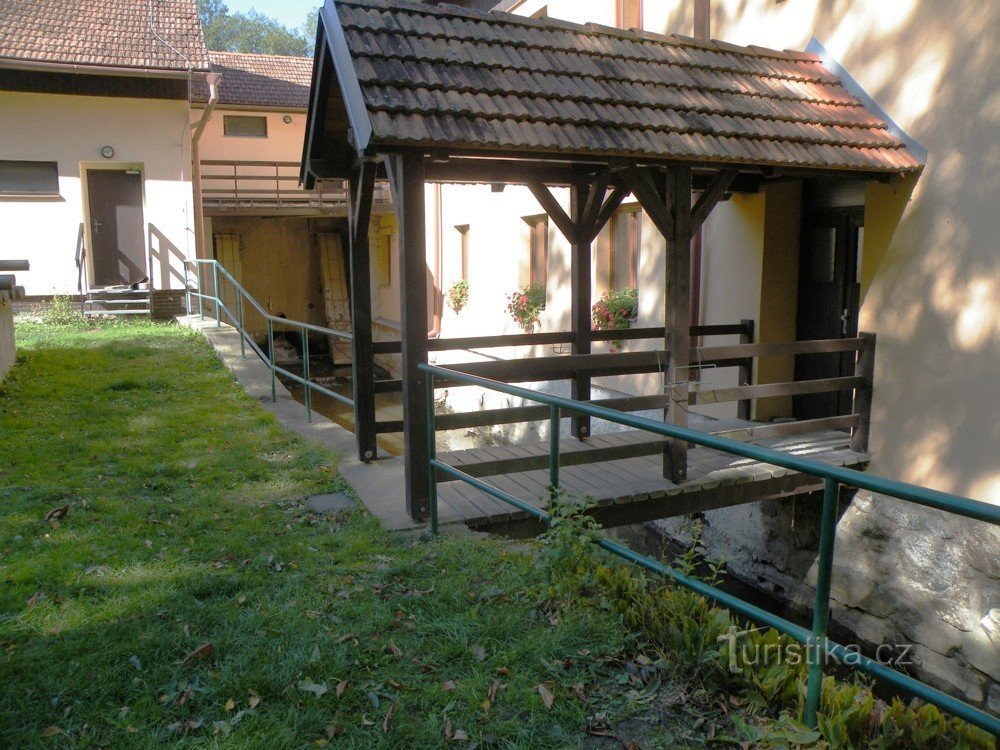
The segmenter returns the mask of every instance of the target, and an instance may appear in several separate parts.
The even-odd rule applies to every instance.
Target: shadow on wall
[[[151,288],[164,290],[174,288],[182,288],[184,282],[183,265],[186,255],[175,245],[154,225],[154,224],[148,223],[148,243],[150,258],[150,266]],[[158,278],[154,278],[153,274],[158,267]]]

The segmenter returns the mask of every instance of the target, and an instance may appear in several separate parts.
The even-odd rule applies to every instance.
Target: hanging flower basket
[[[546,300],[546,289],[544,285],[538,284],[531,284],[507,296],[508,302],[506,309],[513,319],[524,331],[528,331],[539,322],[540,312],[544,309]]]
[[[638,312],[638,299],[637,290],[632,287],[620,290],[610,290],[605,292],[600,299],[592,306],[592,317],[595,331],[622,330],[629,328],[636,319]],[[611,352],[617,352],[623,345],[623,340],[611,340]]]
[[[449,307],[457,314],[467,305],[469,297],[469,285],[466,279],[461,279],[454,282],[449,288],[447,294],[447,302]]]

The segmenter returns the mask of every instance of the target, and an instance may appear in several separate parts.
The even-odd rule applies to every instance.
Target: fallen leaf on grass
[[[260,696],[255,691],[251,690],[249,692],[249,699],[248,704],[251,709],[256,708],[260,704],[261,700]]]
[[[460,741],[466,741],[469,739],[469,735],[465,732],[460,729],[455,731],[452,740],[457,742]]]
[[[227,699],[224,705],[224,710],[227,712],[231,712],[235,707],[235,701],[232,699]]]
[[[68,504],[61,507],[58,507],[51,510],[46,514],[45,519],[53,528],[59,528],[58,519],[63,518],[68,514],[69,506]]]
[[[38,591],[32,596],[28,599],[26,605],[27,609],[31,609],[35,607],[45,596],[44,592]]]
[[[192,661],[205,659],[213,653],[214,647],[212,643],[208,642],[203,644],[189,653],[174,664],[184,665]]]
[[[402,658],[404,654],[402,650],[391,641],[388,647],[392,654],[398,658]]]
[[[485,648],[481,645],[477,645],[470,646],[470,650],[476,658],[480,661],[485,661],[486,657],[486,652]]]
[[[388,733],[390,729],[390,725],[391,719],[394,713],[395,708],[395,704],[391,704],[386,714],[382,724],[382,729],[383,733]]]
[[[505,667],[498,667],[496,670],[496,674],[502,676],[508,676],[509,674],[509,669]]]
[[[167,730],[173,732],[185,732],[197,730],[202,727],[203,723],[201,720],[189,720],[185,722],[179,721],[168,725]]]
[[[336,685],[335,692],[337,698],[341,698],[344,693],[349,682],[345,681],[341,681]]]
[[[335,724],[330,724],[325,730],[326,738],[331,739],[343,733],[344,730],[339,726]]]
[[[358,636],[352,633],[348,633],[338,638],[336,641],[337,644],[342,644],[350,640],[354,640],[357,644],[358,640]]]
[[[129,660],[130,665],[138,671],[142,670],[141,662],[137,655],[132,654],[129,658],[128,662]]]
[[[540,696],[544,706],[546,709],[550,709],[554,702],[554,696],[550,690],[543,684],[537,684],[536,690]]]
[[[442,690],[446,691],[450,691],[454,690],[458,687],[455,682],[451,680],[447,680],[442,685]]]
[[[65,734],[65,731],[59,727],[55,725],[51,725],[42,730],[41,735],[43,737],[50,737],[55,736],[59,734]]]
[[[328,687],[324,684],[318,684],[307,679],[299,682],[297,686],[299,690],[313,693],[318,698],[322,697],[328,691]]]

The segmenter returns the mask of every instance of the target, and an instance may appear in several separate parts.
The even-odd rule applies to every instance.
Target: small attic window
[[[232,137],[252,137],[267,138],[267,118],[264,116],[248,116],[226,115],[223,118],[224,135]]]

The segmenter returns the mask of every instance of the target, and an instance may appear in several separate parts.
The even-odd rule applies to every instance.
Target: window
[[[638,272],[640,255],[642,212],[638,202],[621,206],[612,218],[612,231],[609,289],[638,288]]]
[[[541,214],[522,218],[529,225],[529,284],[545,286],[547,282],[548,250],[548,214]]]
[[[623,29],[642,28],[643,23],[642,0],[616,0],[616,26]]]
[[[460,252],[460,278],[464,280],[469,280],[469,225],[456,225],[455,228],[459,234]]]
[[[267,137],[267,118],[264,116],[248,116],[226,115],[223,118],[224,135],[236,137]]]
[[[41,161],[0,161],[0,194],[7,195],[58,195],[59,191],[57,162]]]

